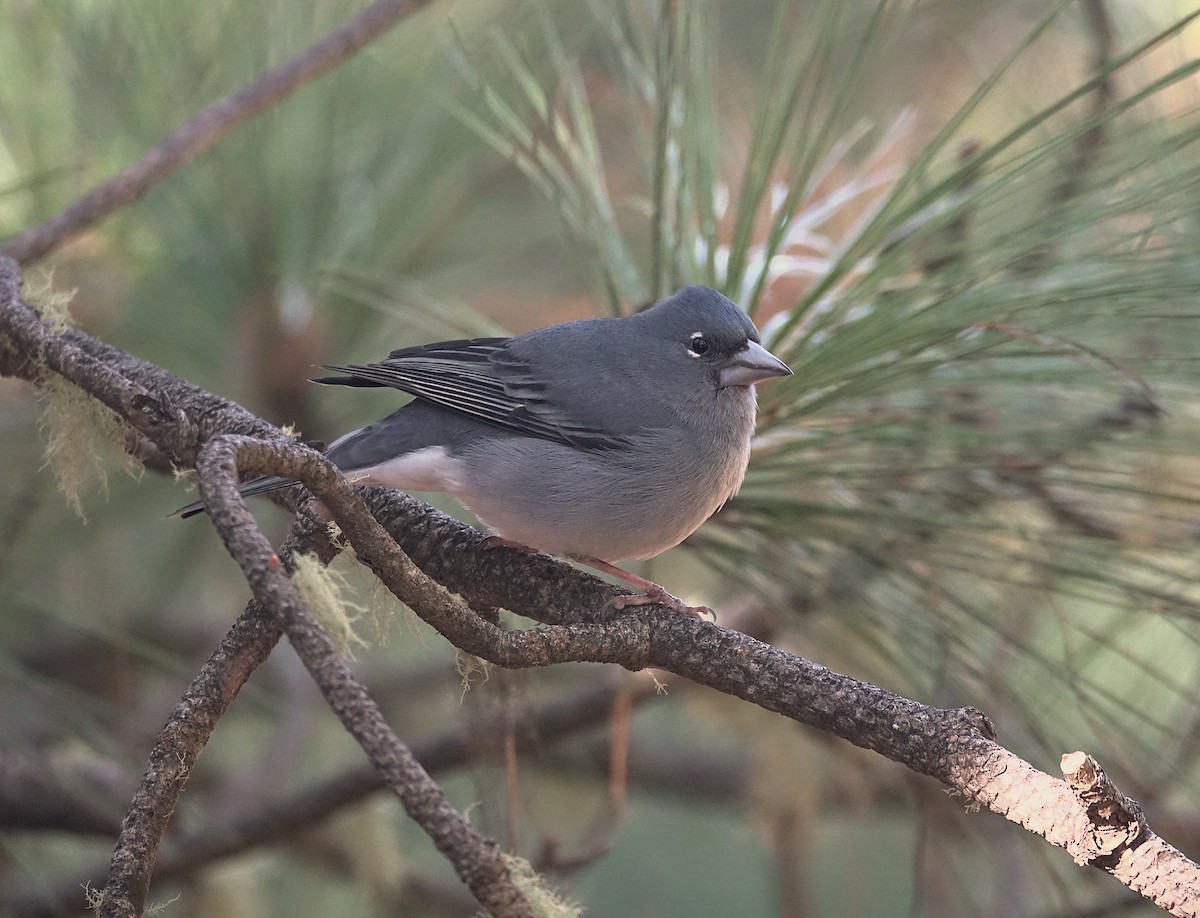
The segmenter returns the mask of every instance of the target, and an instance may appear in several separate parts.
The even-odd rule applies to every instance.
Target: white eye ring
[[[707,337],[703,333],[698,331],[691,334],[688,346],[689,357],[698,358],[709,351],[711,344]]]

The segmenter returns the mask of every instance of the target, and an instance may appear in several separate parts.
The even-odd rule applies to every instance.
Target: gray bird
[[[397,388],[417,398],[387,417],[338,438],[325,455],[354,482],[409,490],[451,493],[489,528],[497,542],[565,556],[630,582],[641,594],[621,597],[617,607],[653,602],[697,612],[656,584],[614,566],[618,560],[650,558],[682,542],[737,491],[746,471],[755,423],[755,383],[792,373],[789,367],[762,347],[754,324],[740,308],[718,292],[702,286],[687,286],[642,312],[625,317],[588,319],[550,326],[515,337],[450,341],[397,350],[376,364],[324,366],[340,374],[313,380],[328,385]],[[240,491],[247,496],[291,485],[290,479],[266,477],[247,482]],[[177,512],[187,517],[204,509],[196,502]]]

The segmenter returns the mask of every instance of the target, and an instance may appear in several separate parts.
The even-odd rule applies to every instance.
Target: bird
[[[639,592],[614,599],[617,608],[652,603],[706,617],[706,608],[689,606],[657,584],[617,566],[618,561],[649,559],[682,542],[735,494],[745,476],[756,419],[756,384],[792,374],[792,369],[762,346],[757,328],[743,309],[714,289],[687,285],[639,313],[558,323],[515,336],[451,340],[395,350],[378,363],[321,365],[333,374],[312,379],[322,385],[396,388],[415,397],[394,413],[336,439],[324,453],[355,484],[448,493],[470,510],[489,531],[490,542],[572,559],[625,581]],[[240,492],[246,497],[295,484],[289,479],[269,475],[246,482]],[[196,501],[175,513],[186,518],[205,509]]]

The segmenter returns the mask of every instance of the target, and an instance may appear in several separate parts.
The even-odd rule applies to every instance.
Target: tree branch
[[[250,602],[182,696],[156,740],[145,773],[121,825],[104,888],[100,916],[140,915],[143,911],[162,838],[190,772],[216,726],[254,670],[267,658],[282,633],[272,616],[258,602]],[[281,549],[289,559],[294,551],[315,551],[328,557],[334,553],[324,530],[301,520]]]
[[[25,264],[43,257],[66,240],[123,207],[139,199],[156,184],[176,172],[217,143],[233,129],[291,95],[307,83],[328,72],[415,11],[429,4],[430,0],[378,0],[325,37],[256,80],[197,112],[139,160],[75,201],[61,213],[0,244],[0,254]]]
[[[155,863],[154,882],[188,876],[216,861],[268,845],[286,842],[340,811],[385,788],[382,776],[369,764],[349,768],[231,820],[171,836]],[[521,753],[536,750],[603,723],[619,696],[639,704],[657,695],[657,684],[644,676],[633,675],[620,679],[607,678],[516,711],[510,721],[516,725],[515,743]],[[431,773],[451,772],[491,756],[498,757],[509,723],[494,722],[483,724],[462,722],[412,745],[413,756]],[[17,894],[3,904],[19,917],[38,918],[81,909],[80,888],[103,886],[104,870],[91,870],[53,885],[52,890]]]
[[[142,915],[161,839],[193,765],[218,722],[250,674],[267,658],[279,637],[279,629],[257,604],[252,604],[240,616],[184,694],[157,739],[144,774],[123,821],[110,865],[98,915],[108,917]]]
[[[197,465],[201,493],[212,520],[228,550],[239,563],[257,601],[273,613],[338,719],[357,741],[390,789],[399,797],[410,818],[423,828],[482,905],[498,918],[532,918],[533,911],[513,881],[497,844],[483,835],[449,804],[442,791],[384,720],[375,702],[350,670],[328,634],[316,620],[285,571],[282,562],[250,514],[238,490],[238,454],[273,450],[273,445],[226,434],[209,441],[202,450]],[[342,484],[346,481],[324,459],[306,448],[300,448],[300,460],[316,464]]]
[[[300,476],[321,498],[361,557],[393,591],[462,648],[508,666],[542,666],[566,660],[608,660],[633,669],[656,666],[841,737],[945,783],[972,804],[984,805],[1124,882],[1177,915],[1200,915],[1200,879],[1196,865],[1147,832],[1110,858],[1094,859],[1085,841],[1098,829],[1067,783],[1039,771],[996,743],[986,717],[972,709],[936,709],[841,675],[739,633],[653,606],[614,614],[605,607],[617,590],[550,558],[504,549],[486,549],[481,534],[396,491],[361,489],[371,513],[364,513],[359,497],[319,454],[285,439],[264,443],[227,435],[210,445],[202,486],[226,539],[236,539],[252,524],[232,486],[238,459],[251,469]],[[0,330],[11,342],[0,350],[0,371],[23,370],[40,360],[88,392],[111,397],[112,378],[68,357],[72,350],[87,354],[161,400],[163,417],[186,416],[186,437],[147,423],[144,433],[186,464],[202,442],[226,431],[264,430],[273,438],[278,433],[241,409],[77,332],[54,334],[4,285],[0,284]],[[241,558],[255,592],[277,601],[296,630],[298,646],[320,652],[319,641],[303,622],[307,612],[282,573],[270,546],[263,541]],[[467,612],[437,584],[441,583],[478,608],[506,608],[549,625],[511,634]],[[105,401],[136,427],[144,423],[136,398]],[[328,687],[344,703],[360,704],[354,690],[334,676]],[[373,719],[355,725],[365,738],[379,727]],[[399,550],[379,535],[379,524],[397,540]],[[32,354],[22,349],[27,340],[37,347]],[[180,403],[165,396],[179,392]]]

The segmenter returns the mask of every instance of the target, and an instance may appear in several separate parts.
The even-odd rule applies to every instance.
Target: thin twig
[[[71,237],[142,197],[145,193],[217,143],[239,125],[282,101],[312,80],[330,71],[431,0],[378,0],[325,37],[256,80],[196,113],[131,165],[75,201],[61,213],[0,244],[0,253],[25,265],[44,256]]]
[[[188,876],[213,863],[263,846],[288,842],[341,811],[386,788],[382,777],[370,764],[356,765],[246,813],[178,835],[172,833],[157,859],[154,876],[155,883]],[[520,708],[513,717],[518,752],[538,751],[603,723],[618,696],[640,703],[659,696],[654,681],[636,673],[620,679],[602,678],[568,693]],[[469,724],[462,721],[411,746],[414,755],[430,773],[441,774],[497,757],[507,725],[499,722]],[[104,870],[93,869],[39,890],[10,896],[0,907],[21,918],[42,918],[82,909],[81,889],[103,886]]]

